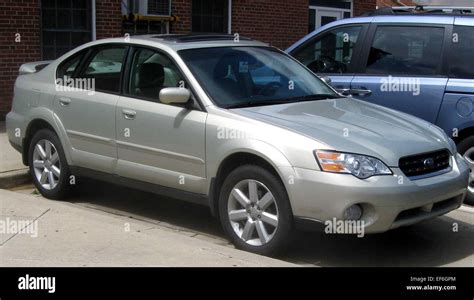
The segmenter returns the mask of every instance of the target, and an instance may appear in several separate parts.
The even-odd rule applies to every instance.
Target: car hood
[[[389,167],[397,167],[400,157],[449,148],[449,143],[442,132],[427,122],[415,117],[376,105],[351,98],[339,98],[315,101],[234,109],[233,112],[256,120],[261,121],[302,134],[326,145],[325,149],[330,149],[373,156],[383,160]]]

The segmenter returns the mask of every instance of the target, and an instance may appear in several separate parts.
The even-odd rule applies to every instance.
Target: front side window
[[[122,67],[126,53],[126,47],[110,47],[96,50],[92,55],[92,57],[80,76],[78,77],[83,78],[95,80],[95,88],[99,91],[117,93],[120,91],[120,83]]]
[[[159,102],[159,94],[161,89],[169,87],[186,87],[182,76],[174,62],[162,53],[148,49],[137,49],[133,56],[128,93],[133,96],[156,102]]]
[[[242,105],[268,105],[276,103],[293,102],[323,98],[337,97],[335,93],[326,85],[319,80],[316,76],[287,55],[273,48],[265,47],[216,47],[185,50],[179,51],[180,55],[211,98],[218,106],[230,108]]]
[[[473,57],[474,49],[474,27],[468,26],[455,26],[454,31],[455,34],[452,45],[452,52],[450,56],[450,61],[449,65],[450,73],[449,71],[450,77],[456,78],[469,79],[474,79],[474,61]]]
[[[366,69],[366,73],[370,74],[411,75],[436,75],[438,68],[441,64],[441,56],[444,34],[444,28],[426,27],[390,26],[382,26],[378,27],[371,47]]]
[[[333,30],[325,34],[321,37],[311,41],[294,51],[292,55],[315,73],[346,73],[353,57],[354,48],[357,42],[361,29],[360,25],[355,27],[346,27]]]

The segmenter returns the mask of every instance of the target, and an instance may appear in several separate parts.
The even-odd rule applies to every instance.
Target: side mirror
[[[326,76],[322,76],[319,78],[327,84],[330,84],[332,81],[330,77]]]
[[[170,87],[168,88],[164,88],[160,91],[159,96],[160,103],[161,102],[167,104],[184,104],[188,102],[191,96],[191,94],[189,90],[185,88]]]

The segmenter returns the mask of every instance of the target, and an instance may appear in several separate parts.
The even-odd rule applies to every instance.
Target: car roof
[[[453,25],[451,24],[459,25],[474,26],[474,15],[457,15],[435,14],[406,14],[402,15],[369,15],[351,18],[343,19],[329,23],[310,33],[285,50],[286,52],[290,52],[309,39],[328,29],[339,26],[346,25],[376,23],[384,24],[391,23],[396,24],[411,23],[433,25]]]
[[[104,39],[89,43],[88,46],[96,44],[111,43],[122,43],[127,42],[137,44],[152,46],[164,46],[174,51],[189,49],[217,47],[242,46],[268,46],[268,44],[245,37],[240,36],[238,40],[236,40],[234,35],[195,34],[149,34],[147,35],[139,35],[129,36],[125,41],[125,37]]]

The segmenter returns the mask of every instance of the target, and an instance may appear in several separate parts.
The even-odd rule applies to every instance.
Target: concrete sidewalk
[[[0,188],[6,189],[26,183],[30,181],[30,178],[28,174],[28,168],[22,164],[21,154],[12,147],[8,141],[8,137],[5,131],[5,122],[0,122]]]
[[[188,232],[178,232],[165,227],[82,207],[66,202],[51,201],[38,196],[0,190],[0,241],[0,267],[21,266],[25,267],[42,266],[151,266],[196,267],[200,266],[211,267],[250,267],[254,266],[265,267],[290,267],[295,265],[278,260],[249,253],[195,238]],[[23,231],[16,234],[12,227],[22,222]]]

